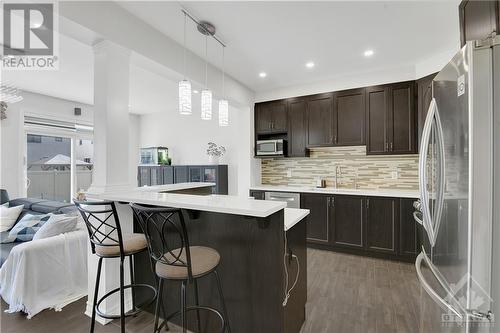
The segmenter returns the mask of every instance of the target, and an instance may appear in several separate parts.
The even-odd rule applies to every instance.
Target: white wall
[[[129,116],[129,177],[129,183],[133,185],[137,184],[137,169],[139,158],[140,136],[140,116],[131,114]]]
[[[88,104],[93,104],[93,63],[94,59],[92,47],[59,33],[59,70],[41,70],[2,70],[2,75],[3,79],[13,84],[22,90]]]
[[[211,141],[219,145],[223,145],[227,150],[226,155],[220,160],[220,164],[228,164],[229,182],[229,195],[248,195],[248,189],[250,185],[251,153],[251,139],[252,135],[250,125],[250,108],[238,109],[230,106],[230,127],[219,127],[216,111],[211,121],[205,121],[200,118],[199,108],[195,108],[192,116],[182,116],[176,112],[164,112],[145,115],[140,116],[140,147],[157,146],[165,146],[169,148],[169,153],[172,158],[172,163],[177,165],[182,164],[208,164],[208,159],[206,152],[207,143]]]
[[[24,114],[37,115],[67,121],[77,121],[81,123],[93,124],[93,106],[71,101],[28,92],[22,92],[23,101],[9,105],[7,112],[7,119],[1,121],[0,166],[0,187],[8,190],[10,197],[14,198],[25,195],[24,164],[24,149],[25,145],[24,124]],[[82,116],[78,117],[74,116],[74,108],[79,106],[82,110]]]
[[[183,77],[184,64],[183,60],[184,50],[183,46],[152,27],[147,23],[132,15],[123,8],[111,1],[64,1],[59,3],[59,13],[64,17],[84,27],[93,31],[104,39],[112,41],[159,64],[164,66],[177,74],[175,81]],[[239,107],[246,107],[253,103],[254,92],[226,74],[225,87],[225,94],[230,103]],[[202,85],[205,80],[205,60],[188,51],[190,80],[198,85]],[[220,70],[209,63],[208,68],[208,81],[215,97],[222,95],[221,76]],[[109,17],[113,17],[113,24],[109,24]]]

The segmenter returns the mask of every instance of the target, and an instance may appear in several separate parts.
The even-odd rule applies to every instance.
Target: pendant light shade
[[[185,78],[181,82],[180,80],[178,87],[179,109],[179,113],[182,115],[191,115],[192,113],[191,87],[190,81]],[[186,75],[186,14],[184,14],[184,53],[183,57],[184,63],[184,75]]]
[[[225,98],[225,82],[224,57],[224,53],[225,47],[223,44],[222,49],[222,98],[219,102],[219,106],[218,110],[219,114],[219,126],[224,127],[229,125],[229,115],[228,102]]]
[[[203,89],[201,93],[201,119],[206,120],[211,120],[212,118],[212,92],[207,89]]]
[[[229,125],[229,118],[228,101],[223,99],[219,101],[219,126],[224,127]]]
[[[206,120],[212,120],[212,91],[208,89],[208,39],[206,34],[205,39],[205,49],[206,47],[205,54],[205,87],[202,91],[201,96],[201,119]]]
[[[183,80],[179,82],[179,113],[182,115],[190,115],[192,112],[191,88],[191,83],[187,80]]]

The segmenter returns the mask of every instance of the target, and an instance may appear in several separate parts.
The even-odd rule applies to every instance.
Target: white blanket
[[[66,305],[82,297],[87,295],[87,231],[81,228],[75,231],[43,239],[35,240],[21,244],[13,248],[6,261],[0,269],[0,295],[9,305],[7,312],[11,313],[21,311],[26,312],[29,319],[44,309],[51,308],[60,311]]]

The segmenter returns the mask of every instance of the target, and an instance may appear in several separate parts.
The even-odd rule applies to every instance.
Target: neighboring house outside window
[[[27,142],[30,143],[41,143],[42,141],[42,137],[39,135],[28,134],[27,138]]]

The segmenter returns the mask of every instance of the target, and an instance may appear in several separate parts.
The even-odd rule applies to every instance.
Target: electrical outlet
[[[287,177],[290,178],[292,177],[292,169],[287,169]]]
[[[391,174],[391,178],[394,180],[398,179],[398,171],[392,171]]]

